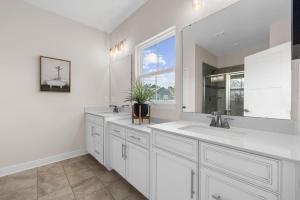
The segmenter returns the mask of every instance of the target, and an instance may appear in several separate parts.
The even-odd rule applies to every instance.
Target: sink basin
[[[230,129],[219,128],[215,127],[211,127],[208,125],[187,125],[189,126],[184,126],[180,128],[179,129],[192,132],[195,133],[209,135],[228,138],[236,138],[245,135],[245,132],[241,131],[234,128]]]

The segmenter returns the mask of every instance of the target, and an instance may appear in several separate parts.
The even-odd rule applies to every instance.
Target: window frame
[[[175,51],[177,55],[177,44],[176,31],[176,27],[174,26],[162,32],[143,42],[139,44],[135,47],[135,80],[139,80],[143,78],[161,75],[161,74],[165,74],[174,72],[175,76],[174,95],[174,100],[164,100],[166,101],[160,100],[154,100],[153,102],[156,104],[162,104],[160,105],[166,104],[171,105],[176,104],[176,75],[177,61],[177,57],[175,54],[175,66],[171,68],[159,70],[154,72],[150,72],[145,74],[143,74],[143,67],[144,53],[143,55],[144,50],[161,42],[172,37],[175,37],[175,42],[176,44]]]

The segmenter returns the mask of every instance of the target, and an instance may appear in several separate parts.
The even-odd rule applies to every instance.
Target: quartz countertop
[[[120,119],[108,119],[107,121],[114,124],[127,128],[129,128],[135,130],[141,131],[146,133],[150,133],[151,131],[150,127],[149,129],[149,124],[140,124],[142,125],[136,124],[132,124],[132,121],[130,117],[126,118]]]
[[[124,112],[114,113],[110,111],[105,111],[91,110],[87,110],[89,111],[85,111],[85,113],[94,115],[104,117],[117,117],[128,116],[131,115],[127,112]]]
[[[202,141],[216,144],[241,150],[266,156],[293,161],[300,162],[300,135],[292,135],[277,133],[247,129],[232,127],[229,129],[223,129],[219,128],[211,127],[207,124],[190,121],[177,121],[174,122],[152,125],[149,127],[155,130],[159,130],[195,139]],[[189,126],[200,127],[196,132],[189,130],[183,130],[184,128]]]

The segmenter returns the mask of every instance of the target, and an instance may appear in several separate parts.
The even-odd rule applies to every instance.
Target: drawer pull
[[[100,155],[100,151],[99,153],[96,149],[94,152],[99,155]]]
[[[194,179],[195,173],[192,169],[191,172],[191,199],[195,198],[194,197],[195,192],[194,189]]]
[[[120,131],[115,129],[113,129],[111,130],[117,133],[120,133]]]
[[[96,134],[95,135],[100,136],[102,135],[98,133],[94,133]]]
[[[221,196],[217,195],[219,196],[213,195],[212,194],[212,198],[216,200],[222,200]]]
[[[130,138],[140,141],[141,141],[141,138],[137,137],[131,135]]]

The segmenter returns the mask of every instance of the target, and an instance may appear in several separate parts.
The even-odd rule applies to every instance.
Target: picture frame
[[[43,56],[40,56],[40,91],[51,92],[71,92],[71,61],[55,58]]]

